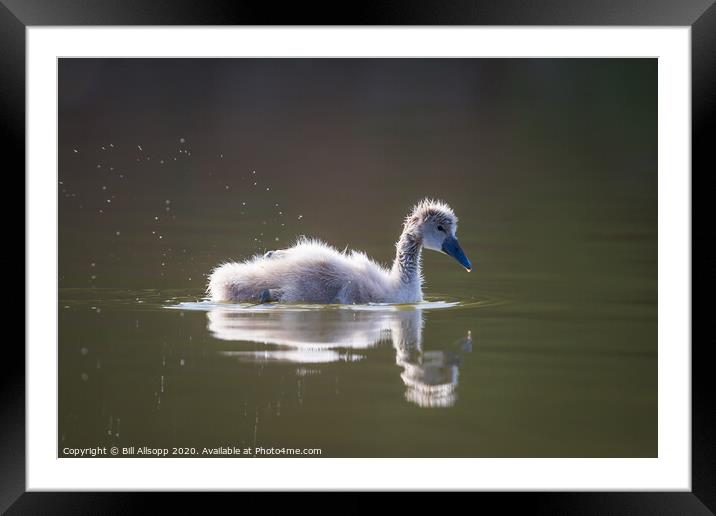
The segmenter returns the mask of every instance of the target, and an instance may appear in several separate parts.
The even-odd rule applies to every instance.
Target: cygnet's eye
[[[438,225],[437,228],[438,231],[444,232],[444,229],[442,225]]]

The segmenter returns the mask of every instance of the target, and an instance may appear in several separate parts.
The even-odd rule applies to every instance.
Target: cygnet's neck
[[[396,244],[396,255],[392,270],[393,275],[399,278],[401,285],[414,285],[419,287],[421,280],[421,262],[422,240],[416,233],[413,228],[406,226],[400,238]]]

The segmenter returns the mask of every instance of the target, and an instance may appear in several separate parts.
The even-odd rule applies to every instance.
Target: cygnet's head
[[[416,205],[406,219],[405,224],[406,228],[421,241],[424,248],[443,252],[451,256],[463,266],[468,272],[472,269],[472,264],[463,251],[456,237],[458,219],[454,212],[445,202],[425,198]]]

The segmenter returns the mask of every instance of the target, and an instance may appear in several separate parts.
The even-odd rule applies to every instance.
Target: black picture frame
[[[288,3],[279,7],[270,2],[176,0],[172,1],[70,0],[0,0],[0,140],[6,167],[6,177],[25,170],[25,27],[44,25],[432,25],[691,26],[692,45],[692,237],[699,230],[704,238],[716,234],[705,233],[709,218],[704,202],[695,202],[698,195],[708,195],[706,181],[716,169],[712,151],[716,109],[716,5],[713,0],[675,0],[652,2],[633,0],[544,0],[540,2],[457,0],[442,3],[436,0],[366,1],[327,7],[318,4]],[[499,504],[501,510],[529,507],[530,512],[542,514],[710,514],[716,513],[716,430],[711,415],[715,404],[708,353],[711,339],[692,339],[692,488],[691,492],[479,493],[484,501]],[[160,497],[164,511],[177,501],[186,512],[197,499],[184,495],[168,500],[166,495],[146,493],[51,493],[25,492],[25,350],[15,340],[7,340],[3,359],[2,396],[0,510],[13,514],[146,512],[147,502]],[[692,275],[698,273],[699,281],[693,285],[692,295],[714,291],[714,256],[702,249],[698,259],[693,253],[697,246],[692,245]],[[700,312],[702,324],[708,304],[695,305],[692,300],[692,319]]]

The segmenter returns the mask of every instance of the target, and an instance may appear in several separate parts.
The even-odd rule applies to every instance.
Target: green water
[[[387,60],[215,62],[60,61],[59,248],[59,394],[58,455],[67,447],[244,448],[320,448],[323,457],[652,457],[657,455],[657,308],[656,63],[652,60]],[[445,199],[460,217],[458,238],[475,267],[470,274],[444,254],[424,252],[425,304],[417,307],[221,306],[203,301],[206,276],[216,264],[287,245],[301,233],[365,251],[383,264],[391,261],[402,220],[411,205],[427,194]]]

